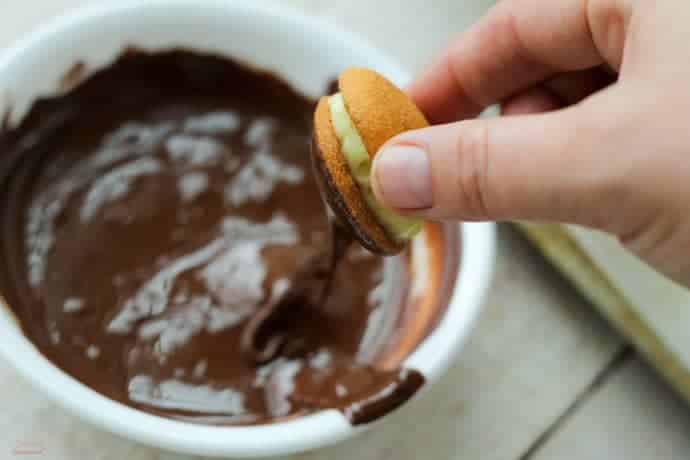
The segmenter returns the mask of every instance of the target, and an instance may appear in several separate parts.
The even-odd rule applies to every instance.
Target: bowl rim
[[[156,447],[193,455],[254,457],[292,454],[330,445],[355,435],[367,427],[352,427],[338,411],[328,410],[272,424],[252,426],[218,426],[198,425],[153,415],[116,402],[85,386],[58,368],[36,350],[21,332],[0,337],[0,355],[9,362],[20,375],[56,403],[101,429]],[[466,223],[458,226],[461,238],[461,262],[456,284],[446,314],[431,335],[405,360],[405,364],[421,371],[427,379],[426,389],[433,384],[455,359],[476,320],[493,277],[496,246],[496,229],[493,223]],[[110,16],[133,14],[139,9],[160,6],[197,9],[210,7],[228,9],[239,8],[280,21],[288,21],[305,30],[347,43],[360,53],[373,56],[396,82],[407,82],[411,77],[399,64],[364,40],[332,23],[306,15],[283,5],[261,0],[248,5],[240,0],[137,0],[122,0],[116,4],[102,3],[80,8],[48,22],[0,53],[0,74],[32,48],[44,46],[54,36],[71,33],[82,25]]]

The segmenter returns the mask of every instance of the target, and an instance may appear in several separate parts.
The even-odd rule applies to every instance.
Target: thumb
[[[612,152],[605,123],[600,123],[601,113],[594,105],[584,103],[563,110],[542,114],[471,120],[404,133],[388,142],[376,155],[373,166],[372,181],[375,194],[380,201],[404,214],[415,215],[433,220],[455,219],[466,220],[546,220],[597,226],[610,215],[606,200],[611,200],[610,187],[616,181],[614,161],[601,162],[601,146]]]

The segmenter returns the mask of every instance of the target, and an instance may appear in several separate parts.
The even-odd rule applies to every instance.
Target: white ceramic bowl
[[[397,63],[360,39],[329,24],[302,15],[272,4],[226,0],[125,0],[100,5],[65,16],[38,30],[0,55],[0,112],[12,107],[11,122],[18,122],[36,97],[57,93],[60,79],[76,61],[84,61],[90,71],[110,63],[128,44],[152,50],[177,46],[227,55],[276,72],[307,95],[317,96],[327,80],[347,65],[364,65],[378,70],[399,84],[404,85],[410,77]],[[114,402],[89,389],[54,366],[34,348],[5,309],[0,309],[0,353],[30,382],[58,403],[84,419],[107,430],[143,443],[169,450],[200,455],[232,457],[254,457],[294,453],[336,443],[365,429],[352,427],[339,412],[333,410],[271,425],[244,427],[203,426],[157,417]],[[495,230],[493,224],[467,224],[460,227],[462,242],[462,262],[458,281],[446,314],[436,329],[404,363],[424,373],[430,386],[448,368],[458,353],[476,318],[490,282],[494,264]]]

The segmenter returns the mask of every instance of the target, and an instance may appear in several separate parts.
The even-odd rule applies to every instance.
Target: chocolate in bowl
[[[341,409],[354,424],[368,422],[402,404],[424,383],[416,370],[400,368],[404,360],[427,335],[443,313],[457,273],[457,231],[430,224],[416,244],[424,245],[422,262],[414,247],[399,257],[384,261],[357,247],[350,250],[339,268],[328,300],[317,308],[296,308],[292,336],[299,339],[300,347],[261,367],[242,358],[239,341],[245,324],[262,305],[285,290],[298,267],[328,244],[328,223],[309,163],[312,103],[278,78],[218,56],[173,50],[155,53],[130,51],[62,96],[37,102],[21,124],[0,134],[0,208],[2,239],[0,273],[0,290],[28,338],[58,367],[107,397],[150,413],[197,423],[216,424],[250,424],[271,422],[327,408]]]

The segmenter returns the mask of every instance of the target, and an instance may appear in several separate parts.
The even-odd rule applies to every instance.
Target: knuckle
[[[680,274],[690,273],[688,269],[690,265],[685,257],[677,256],[690,246],[690,232],[686,222],[681,221],[675,214],[665,216],[655,216],[619,235],[618,238],[622,245],[635,254],[658,269],[675,278]]]
[[[487,207],[487,203],[489,164],[489,128],[484,124],[461,123],[456,144],[458,164],[458,171],[456,188],[460,202],[460,210],[463,217],[473,220],[484,220],[489,218],[489,211]]]
[[[630,9],[626,6],[627,0],[582,0],[586,3],[585,8],[587,21],[594,44],[606,61],[616,69],[620,68],[621,63],[630,13]]]
[[[630,197],[630,186],[625,169],[619,157],[620,153],[609,148],[616,143],[611,136],[618,136],[619,129],[605,121],[587,117],[583,117],[573,121],[573,125],[565,141],[561,146],[562,150],[558,155],[565,163],[573,165],[574,188],[569,206],[574,221],[607,231],[614,229],[619,224],[615,209]]]

